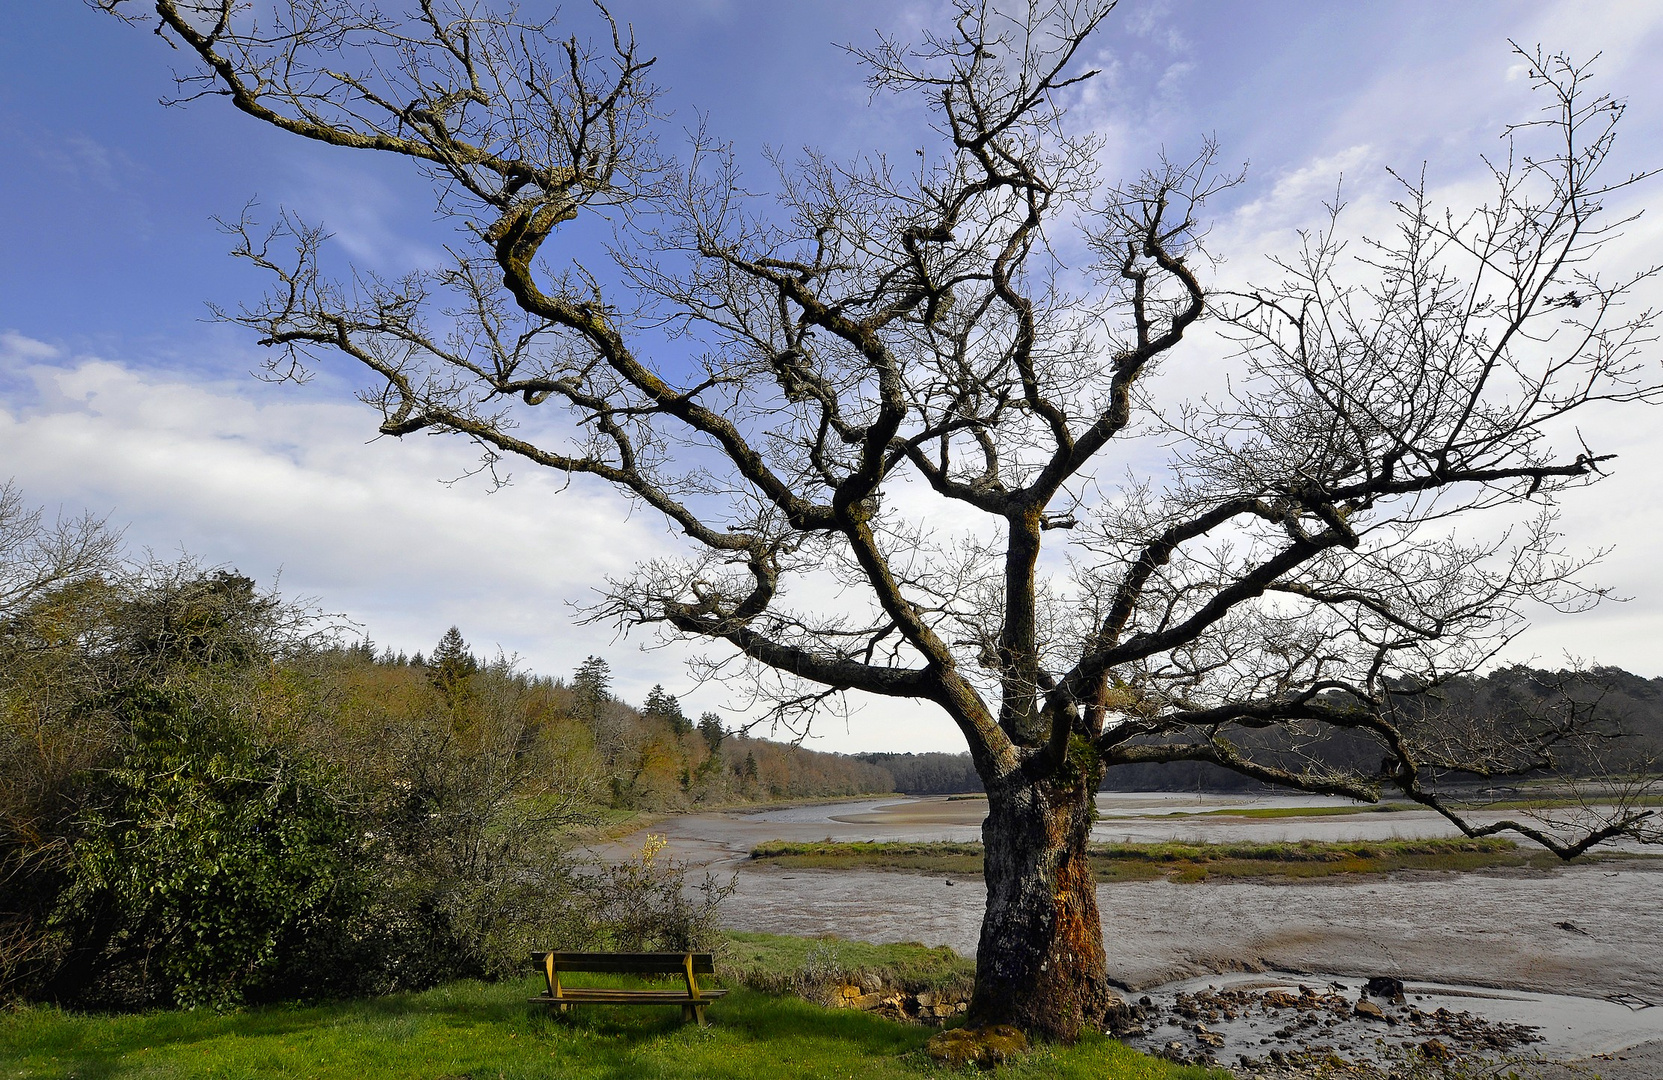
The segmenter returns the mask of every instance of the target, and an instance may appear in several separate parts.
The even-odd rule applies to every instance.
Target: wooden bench
[[[705,1004],[726,994],[726,989],[699,987],[696,976],[715,974],[712,954],[687,952],[619,953],[547,952],[532,955],[532,961],[540,965],[546,977],[548,989],[544,996],[528,999],[531,1003],[547,1005],[563,1013],[574,1004],[681,1004],[683,1021],[694,1018],[700,1026],[705,1026]],[[685,989],[623,989],[603,987],[570,987],[561,985],[561,972],[620,973],[640,975],[682,975],[685,979]]]

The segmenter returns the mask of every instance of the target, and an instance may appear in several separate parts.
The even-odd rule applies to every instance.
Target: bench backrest
[[[697,975],[715,974],[712,953],[662,952],[618,953],[554,952],[532,954],[533,962],[544,966],[551,957],[556,971],[600,973],[685,974],[689,954],[692,959],[692,972]]]

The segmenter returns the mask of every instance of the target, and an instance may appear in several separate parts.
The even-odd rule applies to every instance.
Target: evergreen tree
[[[697,727],[700,734],[706,743],[712,755],[716,753],[726,733],[723,728],[722,718],[713,712],[707,711],[701,715]]]
[[[469,650],[457,626],[452,625],[445,633],[432,653],[428,663],[428,680],[452,705],[465,693],[470,679],[478,670],[479,665]]]
[[[644,715],[650,719],[666,723],[678,738],[692,731],[692,724],[684,715],[676,697],[667,693],[661,685],[655,684],[649,693],[645,702]]]
[[[576,669],[572,684],[577,712],[580,717],[593,723],[597,718],[600,706],[611,699],[609,665],[604,659],[591,655]]]

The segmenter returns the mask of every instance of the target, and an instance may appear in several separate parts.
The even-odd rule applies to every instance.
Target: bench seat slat
[[[604,953],[554,952],[553,956],[556,967],[561,970],[603,973],[644,973],[683,974],[687,953]],[[693,953],[693,970],[696,975],[714,974],[715,970],[712,953]],[[532,962],[541,965],[545,962],[546,953],[532,954]]]
[[[726,989],[701,990],[696,1000],[689,997],[686,991],[663,991],[576,987],[563,987],[562,997],[557,998],[546,995],[527,999],[534,1004],[571,1004],[594,1003],[633,1004],[697,1004],[718,999],[727,993]]]

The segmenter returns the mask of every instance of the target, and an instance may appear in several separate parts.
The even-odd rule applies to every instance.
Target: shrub
[[[58,996],[119,1005],[231,1006],[247,998],[301,995],[315,988],[317,967],[305,956],[314,935],[352,906],[352,831],[315,764],[279,746],[258,744],[226,719],[186,706],[176,696],[155,690],[135,692],[119,706],[133,731],[133,744],[120,765],[105,776],[95,803],[83,814],[70,852],[67,883],[49,923],[72,960],[60,969]]]
[[[708,873],[694,886],[687,883],[688,866],[682,861],[661,857],[666,842],[663,836],[650,834],[639,856],[597,868],[595,873],[579,878],[591,945],[623,951],[709,951],[717,949],[723,941],[717,917],[719,904],[736,889],[736,876],[724,883]]]

